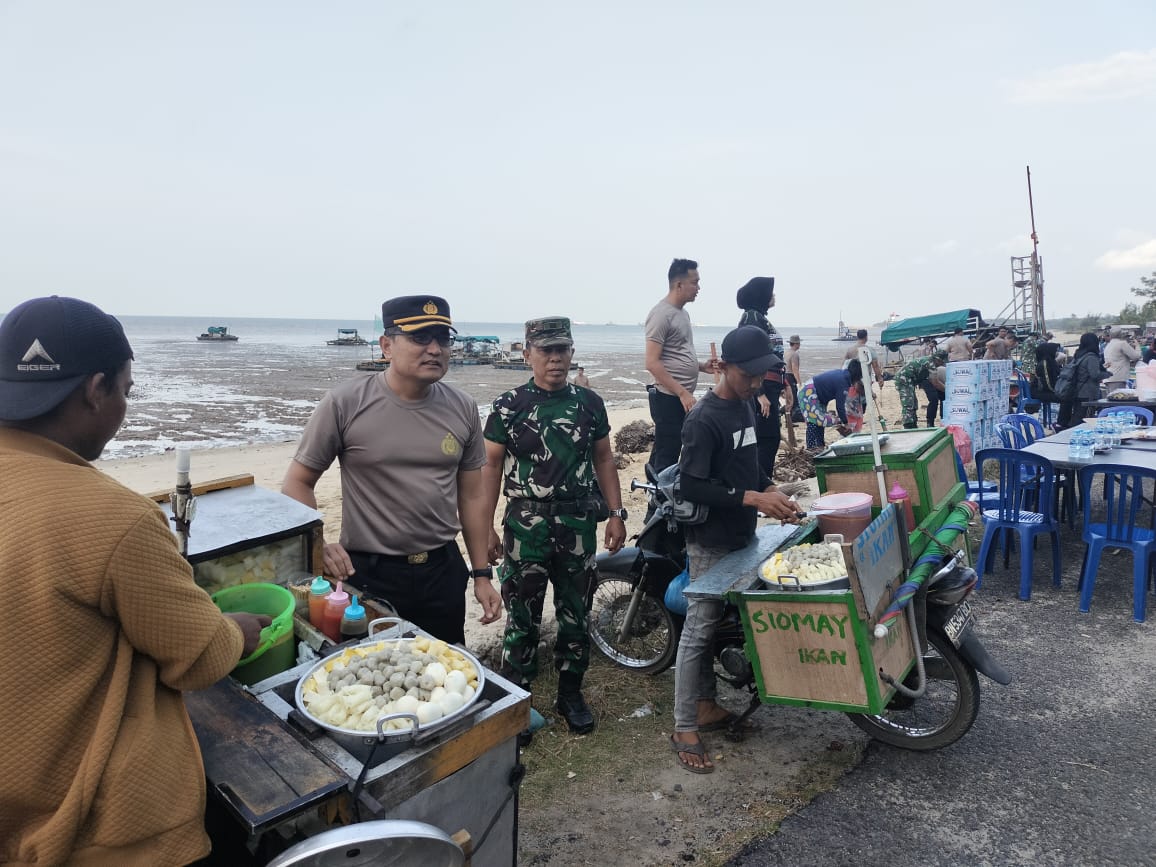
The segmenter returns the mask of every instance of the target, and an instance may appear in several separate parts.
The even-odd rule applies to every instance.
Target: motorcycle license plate
[[[974,622],[974,616],[969,602],[963,601],[945,625],[945,633],[954,646],[959,647],[961,637]]]

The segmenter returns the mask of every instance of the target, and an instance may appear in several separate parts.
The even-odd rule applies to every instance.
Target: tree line
[[[1073,313],[1067,317],[1049,319],[1048,326],[1055,330],[1080,333],[1095,330],[1103,324],[1114,323],[1135,324],[1143,327],[1148,321],[1156,321],[1156,270],[1151,275],[1139,278],[1141,285],[1130,289],[1131,293],[1140,300],[1125,304],[1117,315],[1087,313],[1083,316]]]

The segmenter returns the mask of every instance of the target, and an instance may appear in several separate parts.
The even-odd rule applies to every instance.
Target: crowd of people
[[[67,685],[36,704],[6,701],[0,711],[7,746],[0,765],[8,782],[0,823],[3,859],[20,863],[184,863],[205,855],[203,774],[180,691],[210,686],[256,647],[267,616],[222,613],[197,586],[160,509],[91,466],[124,421],[134,354],[118,320],[85,301],[54,296],[21,303],[0,322],[0,466],[10,495],[0,501],[0,563],[23,578],[22,592],[11,595],[12,619],[35,632],[52,632],[38,667],[24,665],[24,632],[5,630],[3,672],[15,695],[46,694],[35,683],[40,667],[68,670]],[[552,587],[556,620],[557,711],[574,733],[589,733],[597,722],[581,691],[590,655],[584,600],[599,543],[613,553],[626,543],[626,517],[610,442],[608,410],[581,370],[568,380],[575,344],[569,318],[551,315],[526,321],[524,355],[532,378],[497,397],[483,423],[472,398],[444,381],[455,332],[449,303],[438,296],[395,297],[382,304],[384,372],[343,381],[320,399],[282,482],[283,493],[314,508],[317,481],[338,461],[342,486],[340,538],[327,540],[320,554],[326,574],[390,602],[402,616],[446,642],[463,643],[469,583],[487,624],[505,618],[500,673],[529,691],[538,673],[537,650],[546,592]],[[719,358],[699,359],[686,309],[702,289],[697,262],[675,258],[667,273],[667,293],[647,315],[644,332],[649,401],[656,436],[649,460],[655,471],[678,463],[686,498],[710,508],[706,521],[686,528],[690,582],[753,539],[757,513],[793,522],[797,506],[772,482],[781,433],[781,401],[807,425],[807,447],[820,449],[828,426],[847,434],[862,427],[866,391],[886,381],[864,330],[841,367],[804,378],[798,334],[783,344],[767,317],[776,300],[774,277],[754,277],[736,291],[737,326],[724,337]],[[720,728],[733,718],[716,701],[709,649],[722,604],[691,598],[676,658],[673,749],[682,768],[700,774],[714,770],[700,733]],[[1049,333],[1033,347],[1039,386],[1061,404],[1059,425],[1069,424],[1077,403],[1123,381],[1141,353],[1122,333],[1082,335],[1065,382],[1062,350]],[[928,398],[925,422],[934,424],[945,386],[944,364],[974,356],[972,344],[958,328],[949,340],[909,359],[895,375],[906,427],[917,426],[916,388]],[[1006,330],[986,342],[984,358],[1007,358],[1018,342]],[[701,373],[716,376],[714,388],[695,398]]]

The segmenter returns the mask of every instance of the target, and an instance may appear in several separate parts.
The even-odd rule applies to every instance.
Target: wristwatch
[[[493,578],[493,566],[487,566],[487,567],[471,570],[469,574],[471,578]]]
[[[628,517],[628,511],[623,507],[615,509],[610,509],[608,513],[610,517],[618,517],[625,522]]]

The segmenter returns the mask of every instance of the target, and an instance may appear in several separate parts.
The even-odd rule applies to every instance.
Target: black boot
[[[570,731],[577,734],[586,734],[592,731],[595,726],[594,717],[580,690],[581,677],[568,672],[561,672],[559,678],[559,690],[556,705],[556,709],[567,721]]]

